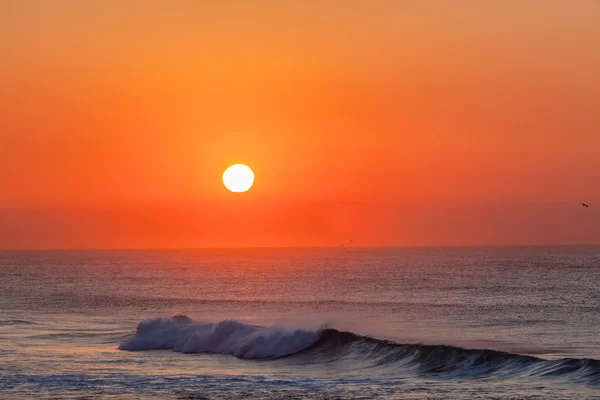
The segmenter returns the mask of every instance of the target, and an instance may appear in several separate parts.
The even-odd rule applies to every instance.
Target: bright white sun
[[[232,192],[240,193],[248,191],[252,186],[254,182],[254,174],[252,170],[247,166],[242,164],[235,164],[226,169],[223,175],[223,182],[226,188]]]

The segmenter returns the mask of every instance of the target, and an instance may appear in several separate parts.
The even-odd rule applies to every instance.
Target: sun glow
[[[232,192],[240,193],[248,191],[252,186],[254,182],[254,174],[252,170],[247,166],[243,164],[235,164],[226,169],[223,175],[223,182],[226,188]]]

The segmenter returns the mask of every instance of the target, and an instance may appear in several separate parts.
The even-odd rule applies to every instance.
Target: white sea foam
[[[138,325],[136,334],[130,339],[120,345],[119,349],[132,351],[162,349],[171,349],[176,352],[189,353],[210,353],[229,354],[243,358],[268,358],[281,357],[294,354],[308,347],[317,341],[321,335],[321,330],[313,330],[291,329],[277,326],[269,327],[263,327],[250,325],[234,320],[226,320],[215,323],[208,323],[196,322],[182,315],[177,315],[170,318],[161,318],[144,321]]]

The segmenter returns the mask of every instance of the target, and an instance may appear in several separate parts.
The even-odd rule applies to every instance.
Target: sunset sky
[[[210,1],[84,1],[0,0],[0,248],[103,248],[288,246],[391,245],[451,245],[600,243],[600,2],[595,0],[482,0]],[[236,162],[249,165],[256,175],[255,186],[247,193],[229,193],[220,179],[224,170]]]

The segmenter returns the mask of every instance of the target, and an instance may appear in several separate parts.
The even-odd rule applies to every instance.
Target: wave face
[[[331,329],[323,330],[320,340],[298,355],[304,357],[313,354],[327,354],[362,362],[363,367],[379,367],[385,372],[412,371],[420,375],[431,375],[461,378],[466,377],[492,377],[505,378],[518,376],[525,377],[564,377],[581,382],[600,384],[600,360],[567,358],[555,360],[548,360],[537,357],[487,349],[468,349],[445,345],[399,344]]]
[[[566,378],[573,381],[600,385],[600,360],[567,358],[554,360],[547,360],[537,357],[492,350],[468,349],[444,345],[400,344],[327,328],[315,330],[292,330],[279,327],[265,327],[249,325],[233,320],[226,320],[216,323],[206,323],[196,322],[183,315],[177,315],[170,318],[153,319],[139,324],[135,335],[121,345],[119,349],[132,351],[166,349],[184,353],[209,353],[228,354],[247,359],[273,359],[298,364],[322,364],[336,362],[358,369],[365,368],[388,375],[412,374],[453,378],[472,377],[487,377]]]

